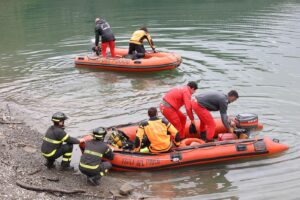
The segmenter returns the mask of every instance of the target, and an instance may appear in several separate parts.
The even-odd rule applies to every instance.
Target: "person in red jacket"
[[[191,123],[195,125],[194,118],[192,110],[191,99],[192,94],[198,89],[198,86],[196,82],[192,81],[190,81],[186,86],[178,88],[174,88],[169,91],[163,98],[163,100],[161,104],[160,103],[160,108],[161,112],[168,121],[179,131],[181,140],[185,138],[185,134],[184,132],[186,121],[186,117],[180,110],[180,109],[184,104],[187,114],[191,121]]]

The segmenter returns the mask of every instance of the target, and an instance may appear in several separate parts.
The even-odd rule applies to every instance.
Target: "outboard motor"
[[[234,140],[239,138],[240,139],[245,139],[249,138],[250,134],[251,131],[257,129],[258,127],[258,116],[255,114],[240,114],[235,117],[236,127],[234,130],[234,133],[222,133],[218,135],[218,139],[219,141]]]
[[[234,132],[239,138],[244,139],[249,137],[251,131],[257,129],[258,127],[258,116],[255,114],[240,114],[236,116],[237,123]]]
[[[93,52],[97,53],[95,54],[99,56],[101,53],[101,48],[98,48],[96,51],[95,43],[95,39],[91,39],[90,41],[92,50],[93,50]]]
[[[258,128],[258,116],[255,114],[240,114],[236,116],[237,124],[237,128],[247,129],[245,130],[250,131]]]

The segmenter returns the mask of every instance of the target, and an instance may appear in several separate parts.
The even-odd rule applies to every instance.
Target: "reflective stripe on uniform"
[[[66,134],[65,137],[60,141],[63,142],[68,139],[69,135],[70,134]]]
[[[55,144],[59,144],[63,142],[61,141],[55,140],[45,137],[44,136],[43,140],[47,141],[47,142]]]
[[[96,169],[100,166],[98,165],[93,166],[89,165],[88,165],[81,163],[80,162],[80,166],[84,168],[91,169]]]
[[[57,149],[54,149],[53,151],[47,154],[43,153],[41,154],[46,157],[50,157],[54,155],[56,153]]]
[[[68,140],[69,135],[67,134],[66,134],[63,139],[59,141],[60,140],[55,140],[45,137],[42,139],[50,143],[57,144],[63,143],[67,138]]]
[[[72,153],[70,151],[69,153],[65,153],[64,156],[72,156]]]
[[[84,153],[96,156],[101,157],[99,158],[103,157],[103,154],[93,151],[89,150],[85,150]]]
[[[64,158],[63,156],[62,161],[68,161],[66,162],[71,161],[71,158]]]
[[[104,176],[104,173],[102,172],[100,172],[100,176]]]

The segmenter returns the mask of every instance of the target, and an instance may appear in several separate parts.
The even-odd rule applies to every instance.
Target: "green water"
[[[205,91],[217,90],[226,92],[233,88],[239,91],[241,97],[237,102],[230,106],[229,113],[234,114],[245,112],[258,114],[261,122],[265,125],[264,130],[256,135],[276,138],[290,146],[290,150],[282,155],[265,159],[241,161],[152,173],[114,173],[110,175],[133,183],[139,191],[157,197],[192,199],[296,199],[300,196],[298,191],[300,174],[299,167],[299,146],[300,88],[299,84],[300,76],[300,1],[296,0],[198,0],[163,0],[146,1],[142,0],[80,1],[76,0],[70,1],[9,0],[0,2],[0,99],[2,104],[17,108],[14,112],[26,118],[27,122],[42,132],[49,126],[51,113],[63,110],[69,117],[67,131],[76,136],[85,134],[97,126],[106,126],[137,121],[146,117],[147,108],[158,105],[164,93],[172,87],[185,84],[191,80],[199,81],[200,89],[197,93]],[[95,17],[103,17],[110,23],[117,39],[116,43],[118,47],[127,47],[130,36],[140,25],[147,25],[158,50],[178,53],[182,56],[183,62],[178,69],[156,73],[127,73],[78,69],[74,67],[74,56],[91,54],[90,41],[93,37],[94,21]]]

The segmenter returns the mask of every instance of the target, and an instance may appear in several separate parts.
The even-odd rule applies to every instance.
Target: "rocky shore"
[[[102,178],[100,186],[95,187],[89,186],[86,182],[86,177],[77,171],[71,172],[61,172],[58,168],[49,170],[43,165],[44,160],[40,152],[40,147],[42,140],[42,134],[26,125],[21,119],[16,119],[9,110],[0,108],[0,164],[0,199],[37,199],[41,200],[52,199],[147,199],[154,199],[144,196],[135,194],[133,190],[134,188],[123,181],[113,177],[107,176]]]

